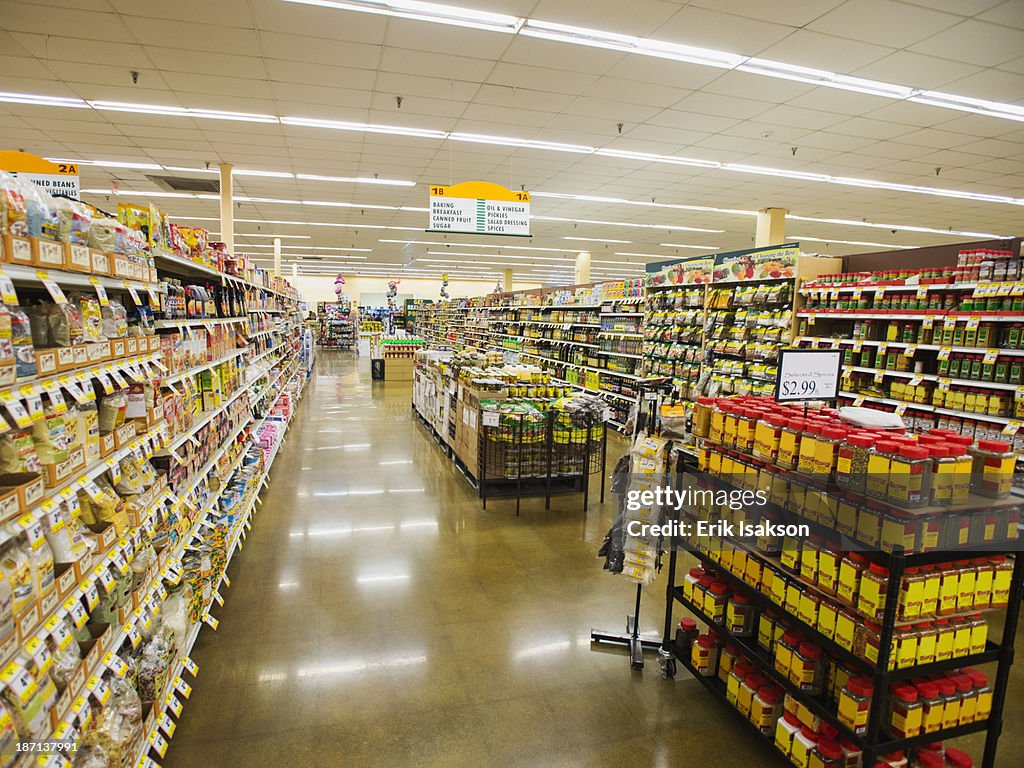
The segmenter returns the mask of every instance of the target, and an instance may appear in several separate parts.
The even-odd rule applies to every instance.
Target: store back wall
[[[334,277],[291,276],[286,274],[283,276],[298,290],[301,300],[311,304],[320,301],[332,301],[336,299]],[[441,284],[439,279],[403,278],[398,287],[399,299],[410,298],[420,298],[438,301]],[[389,278],[375,277],[346,277],[345,293],[355,301],[359,301],[362,294],[375,297],[384,295],[388,289]],[[495,281],[475,281],[451,280],[447,289],[451,298],[467,298],[486,295],[494,291]],[[519,290],[539,287],[539,283],[513,282],[513,290]]]

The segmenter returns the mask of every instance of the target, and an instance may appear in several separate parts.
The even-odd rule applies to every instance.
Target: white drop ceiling
[[[308,118],[507,137],[1021,198],[1024,167],[1024,122],[706,66],[507,34],[270,0],[74,0],[70,2],[0,2],[0,92]],[[927,245],[980,238],[904,230],[903,226],[1007,236],[1020,234],[1022,206],[608,156],[316,127],[1,103],[2,146],[50,157],[204,169],[227,161],[242,169],[342,177],[375,177],[416,182],[409,187],[254,176],[235,177],[236,204],[236,250],[270,255],[268,234],[286,234],[285,264],[323,256],[323,272],[357,272],[359,263],[402,274],[402,267],[466,274],[513,262],[518,275],[568,266],[584,247],[602,270],[633,272],[642,262],[752,246],[756,210],[775,205],[804,218],[787,221],[787,236],[809,238],[803,250],[838,255],[888,247]],[[792,0],[768,3],[757,0],[458,0],[467,7],[680,43],[1013,105],[1024,105],[1024,4],[1019,0]],[[424,234],[429,184],[484,179],[534,192],[532,241]],[[121,194],[86,193],[85,199],[106,209],[160,190],[146,175],[164,171],[84,164],[81,187]],[[219,231],[217,199],[154,197],[153,201],[183,222]],[[548,194],[609,198],[593,202]],[[212,177],[177,169],[165,175]]]

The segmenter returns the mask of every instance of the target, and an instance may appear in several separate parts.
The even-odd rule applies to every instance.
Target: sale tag
[[[81,405],[88,405],[95,396],[90,387],[88,391],[83,390],[79,385],[68,377],[60,377],[59,381],[77,403]]]
[[[808,321],[808,326],[810,327],[814,327],[816,318],[815,314],[810,314],[807,319]]]
[[[220,595],[219,591],[215,591],[213,597],[214,601],[216,601],[219,606],[223,607],[224,601],[223,597]]]
[[[1002,434],[1009,436],[1015,435],[1020,429],[1022,425],[1022,421],[1012,420],[1002,429]]]
[[[32,425],[33,421],[31,416],[26,409],[23,403],[9,391],[0,391],[0,399],[19,428],[26,429]]]
[[[0,297],[4,303],[10,306],[18,306],[18,298],[16,294],[14,285],[10,277],[0,269]]]
[[[225,573],[222,577],[222,579],[225,585],[229,588],[231,587],[231,582],[227,574]]]
[[[160,308],[160,302],[159,295],[153,285],[147,285],[146,289],[148,293],[150,302],[150,307],[155,310]]]
[[[194,677],[198,675],[199,668],[197,664],[192,660],[187,657],[183,661],[183,667]]]
[[[915,387],[921,384],[924,379],[920,376],[913,376],[909,381],[909,385]]]
[[[938,381],[938,389],[942,391],[949,391],[951,384],[951,378],[940,378]]]
[[[33,423],[37,423],[45,419],[45,413],[43,409],[41,397],[38,391],[33,386],[22,386],[19,391],[25,399],[26,408]]]
[[[24,646],[25,650],[32,658],[35,663],[37,676],[45,675],[49,670],[53,663],[53,659],[45,640],[46,632],[41,635],[37,635],[30,638],[26,641]]]
[[[88,614],[77,595],[72,595],[66,599],[62,605],[76,629],[81,629],[88,621]]]
[[[999,284],[997,292],[997,296],[1007,296],[1011,295],[1014,287],[1014,283],[1010,282],[1004,282]]]
[[[916,292],[916,296],[918,300],[926,299],[928,294],[928,286],[918,286]]]
[[[956,316],[946,315],[943,321],[943,328],[951,330],[955,328],[957,320]]]
[[[99,591],[95,582],[94,582],[87,585],[83,592],[82,598],[85,602],[89,611],[94,610],[99,601]]]
[[[988,349],[985,353],[983,360],[983,364],[994,364],[998,357],[999,353],[999,349]]]
[[[154,761],[148,755],[144,755],[140,757],[140,758],[135,767],[136,768],[160,768],[159,764]]]
[[[853,300],[858,300],[862,298],[863,292],[861,288],[854,288],[852,292]]]
[[[980,323],[981,317],[973,316],[968,319],[966,328],[969,330],[976,330]]]
[[[104,463],[108,468],[111,480],[115,484],[120,483],[122,476],[122,472],[119,463],[113,458],[108,458]]]
[[[862,396],[854,397],[853,404],[854,406],[859,407],[863,405],[866,399]]]
[[[108,684],[98,675],[93,674],[87,682],[86,686],[98,700],[102,706],[105,706],[109,700],[111,695],[111,690]]]
[[[73,636],[69,630],[65,621],[59,616],[55,614],[50,617],[44,624],[44,629],[49,632],[55,646],[61,650],[65,650],[73,640]]]
[[[908,405],[905,403],[898,403],[895,408],[895,414],[902,416],[906,412]]]
[[[103,664],[114,673],[119,678],[124,679],[129,669],[128,664],[112,651],[108,651],[103,658]]]
[[[46,270],[37,270],[36,275],[44,285],[55,303],[61,305],[68,303],[67,299],[59,285],[50,278]]]
[[[189,699],[193,688],[179,676],[175,679],[174,689],[183,696],[186,700]]]
[[[878,345],[877,354],[879,358],[886,356],[888,348],[887,343],[882,343]]]
[[[173,692],[169,693],[165,702],[168,708],[176,717],[180,717],[183,706],[182,702],[176,697]]]
[[[18,519],[18,524],[24,529],[30,547],[34,550],[40,549],[46,541],[41,520],[36,518],[28,512]]]
[[[215,631],[219,628],[219,620],[207,613],[204,619],[205,623],[211,627]]]
[[[876,370],[873,376],[874,382],[878,384],[882,383],[884,379],[885,373],[883,370]]]
[[[17,697],[23,706],[27,706],[37,691],[38,684],[29,672],[16,661],[11,661],[0,673],[0,679]]]
[[[107,594],[111,593],[116,583],[116,579],[112,575],[108,567],[104,564],[99,564],[93,568],[93,573],[100,582]]]
[[[176,723],[165,713],[163,713],[159,721],[159,726],[168,738],[173,738],[176,728]]]
[[[141,634],[133,622],[125,625],[127,636],[134,650],[137,649],[142,640]]]
[[[45,390],[50,401],[52,407],[55,412],[59,414],[63,414],[67,412],[67,406],[60,388],[52,382],[48,382]]]
[[[952,348],[948,346],[942,346],[937,355],[937,360],[948,360],[950,355],[952,351]]]
[[[854,341],[853,346],[853,353],[860,353],[863,348],[863,341],[858,339]]]
[[[911,358],[916,354],[917,348],[917,344],[908,344],[904,350],[902,354],[904,357]]]
[[[933,328],[934,324],[935,317],[930,315],[924,318],[923,323],[923,329],[929,329]]]
[[[105,288],[101,283],[97,277],[90,277],[89,282],[94,286],[97,296],[99,302],[102,307],[109,307],[109,300]]]
[[[117,388],[123,389],[128,387],[128,383],[118,370],[115,368],[111,367],[109,374]]]
[[[142,305],[141,298],[137,292],[136,288],[127,281],[123,281],[123,285],[128,291],[135,306],[137,307]]]
[[[120,552],[114,552],[111,556],[111,562],[114,567],[122,576],[126,575],[129,569],[129,566]]]
[[[99,381],[103,390],[106,395],[111,395],[115,390],[113,383],[107,373],[100,371],[96,371],[95,376]]]
[[[163,735],[158,730],[154,730],[149,734],[148,741],[156,753],[162,758],[165,756],[168,746],[167,742]]]

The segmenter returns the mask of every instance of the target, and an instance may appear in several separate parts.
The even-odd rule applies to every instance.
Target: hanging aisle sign
[[[53,163],[35,155],[16,151],[0,151],[0,170],[6,171],[32,182],[52,195],[78,200],[80,192],[79,169],[77,163]]]
[[[513,191],[494,183],[482,181],[469,181],[450,186],[431,185],[430,190],[430,206],[428,231],[515,236],[530,237],[530,193],[523,191]]]

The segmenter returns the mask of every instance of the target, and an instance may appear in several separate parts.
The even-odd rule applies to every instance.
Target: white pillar
[[[755,239],[755,247],[765,247],[785,243],[785,222],[787,210],[780,208],[766,208],[759,211],[757,217]]]
[[[505,269],[503,273],[503,291],[507,293],[513,290],[513,269]]]
[[[578,253],[575,265],[575,284],[583,284],[590,282],[591,256],[590,252],[583,251]]]
[[[281,238],[274,238],[273,241],[274,265],[274,277],[281,277]]]
[[[220,173],[220,191],[221,241],[225,243],[229,253],[234,254],[233,189],[233,181],[232,174],[233,166],[229,163],[220,163],[219,167]]]

